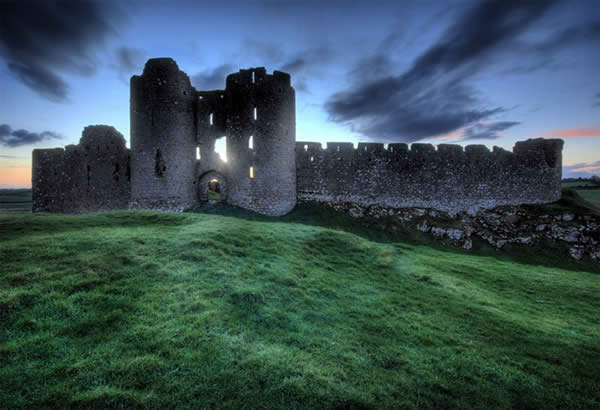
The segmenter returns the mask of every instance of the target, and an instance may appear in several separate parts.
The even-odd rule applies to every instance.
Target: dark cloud
[[[582,23],[561,29],[556,29],[554,33],[541,40],[533,42],[527,42],[521,39],[517,39],[508,43],[504,49],[503,53],[500,53],[499,58],[512,62],[516,61],[507,68],[500,71],[500,74],[529,74],[540,70],[551,71],[555,71],[563,69],[576,67],[578,65],[576,61],[569,61],[568,63],[555,61],[561,51],[580,46],[594,46],[600,39],[600,20],[588,22]]]
[[[241,49],[245,52],[241,56],[242,58],[251,57],[257,58],[261,61],[272,63],[281,61],[284,57],[285,52],[282,45],[272,42],[260,41],[253,39],[244,39]]]
[[[539,42],[525,45],[527,48],[538,53],[549,55],[576,44],[584,44],[588,43],[595,44],[600,37],[600,20],[597,20],[578,25],[565,28],[551,35],[545,39]]]
[[[0,124],[0,144],[6,147],[14,148],[25,145],[29,145],[52,139],[60,139],[63,137],[56,133],[50,131],[46,131],[39,133],[34,133],[23,129],[13,130],[8,124]]]
[[[116,67],[120,73],[128,77],[136,73],[141,72],[145,61],[145,52],[142,50],[125,46],[120,46],[116,51]]]
[[[56,102],[62,102],[67,100],[68,86],[64,80],[53,72],[41,66],[35,65],[22,65],[18,63],[8,63],[8,69],[15,74],[21,82],[42,96]]]
[[[307,62],[304,58],[298,57],[293,60],[284,64],[280,69],[281,71],[291,73],[296,73],[300,71],[307,66]]]
[[[106,38],[114,32],[109,22],[115,23],[120,13],[117,2],[101,2],[97,0],[80,0],[76,1],[60,0],[53,1],[41,0],[1,0],[0,5],[0,55],[6,60],[9,69],[24,84],[44,97],[56,101],[65,101],[68,94],[68,87],[61,75],[67,73],[88,76],[94,73],[98,64],[94,53],[104,45]]]
[[[374,139],[396,140],[408,142],[447,133],[506,111],[503,107],[486,107],[469,81],[485,67],[496,52],[520,34],[543,15],[554,2],[545,0],[519,1],[494,0],[480,3],[474,8],[465,12],[458,21],[447,29],[436,43],[415,59],[410,68],[400,75],[390,73],[392,64],[383,53],[370,57],[376,72],[380,73],[379,77],[365,76],[350,89],[331,95],[325,106],[332,121],[351,123],[359,133]],[[358,74],[369,71],[368,61],[362,61],[353,71]]]
[[[325,44],[301,51],[294,55],[283,63],[279,65],[279,70],[285,72],[292,74],[293,87],[300,92],[310,93],[308,84],[311,79],[323,77],[322,71],[329,64],[335,61],[336,55],[333,49]]]
[[[520,124],[520,122],[508,121],[499,121],[501,122],[487,123],[477,123],[472,125],[468,127],[464,130],[464,136],[461,141],[465,141],[477,139],[496,139],[500,137],[499,133],[507,129],[515,126]]]
[[[199,90],[203,90],[224,89],[226,76],[234,71],[233,65],[229,64],[223,64],[213,69],[207,69],[196,74],[191,77],[192,86]]]

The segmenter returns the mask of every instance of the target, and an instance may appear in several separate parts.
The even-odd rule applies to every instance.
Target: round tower
[[[291,86],[289,74],[277,71],[269,76],[263,67],[244,70],[228,76],[226,81],[227,115],[226,122],[229,185],[228,190],[228,203],[271,216],[284,215],[293,209],[296,203],[295,126],[295,91]]]
[[[193,206],[196,202],[195,167],[195,139],[196,135],[194,116],[195,92],[187,75],[179,69],[175,61],[169,58],[155,58],[147,61],[142,75],[131,77],[130,116],[131,168],[131,207],[176,210],[181,210]]]

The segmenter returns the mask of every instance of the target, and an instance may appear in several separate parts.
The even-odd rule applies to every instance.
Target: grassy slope
[[[0,407],[51,405],[91,407],[119,406],[168,407],[201,406],[262,407],[492,407],[558,407],[599,405],[600,308],[600,278],[596,265],[573,265],[573,269],[550,267],[532,257],[528,263],[398,241],[383,234],[350,226],[344,218],[328,214],[315,216],[314,209],[301,207],[282,220],[273,220],[229,208],[208,208],[203,210],[231,214],[126,212],[78,216],[15,214],[0,216]]]

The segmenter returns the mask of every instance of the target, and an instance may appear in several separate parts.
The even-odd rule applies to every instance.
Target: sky
[[[393,0],[254,0],[214,2],[202,0],[141,1],[91,0],[0,0],[0,188],[31,187],[31,149],[57,147],[78,143],[83,127],[92,124],[112,124],[129,140],[129,77],[141,73],[148,57],[172,57],[198,90],[223,89],[226,75],[242,68],[259,67],[291,73],[296,93],[297,141],[380,142],[482,144],[512,149],[516,141],[539,137],[564,139],[563,177],[588,177],[600,173],[600,9],[599,0]]]

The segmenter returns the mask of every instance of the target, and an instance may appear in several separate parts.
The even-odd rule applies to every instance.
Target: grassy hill
[[[309,407],[342,408],[421,407],[596,407],[600,405],[600,320],[600,274],[599,264],[549,261],[542,250],[522,258],[484,249],[468,252],[439,246],[423,237],[400,238],[355,225],[346,216],[302,205],[283,219],[271,219],[223,206],[207,206],[194,213],[177,214],[145,211],[129,211],[79,216],[16,213],[0,215],[0,407],[239,407],[286,408]]]

